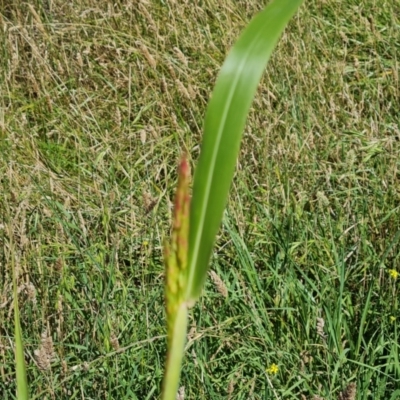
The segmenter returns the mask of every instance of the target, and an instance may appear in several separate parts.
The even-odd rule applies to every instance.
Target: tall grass
[[[231,50],[221,69],[206,113],[200,158],[196,169],[193,190],[193,198],[189,208],[189,168],[185,159],[181,161],[175,204],[173,229],[171,246],[167,246],[166,258],[166,302],[168,325],[168,351],[162,398],[166,400],[174,400],[178,389],[179,375],[184,348],[187,325],[187,308],[192,307],[200,295],[207,275],[211,253],[221,221],[233,175],[244,127],[248,113],[263,71],[282,32],[302,1],[284,0],[274,0],[251,21]]]

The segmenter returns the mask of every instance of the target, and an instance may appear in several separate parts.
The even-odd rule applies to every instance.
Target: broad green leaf
[[[206,276],[213,245],[220,225],[234,171],[242,134],[250,107],[263,72],[273,50],[285,27],[303,0],[274,0],[251,21],[231,50],[221,69],[206,113],[202,148],[194,179],[190,219],[188,274],[186,298],[189,302],[195,301],[200,295]]]

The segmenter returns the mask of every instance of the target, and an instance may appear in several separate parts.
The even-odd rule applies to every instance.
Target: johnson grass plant
[[[163,238],[169,236],[178,159],[184,150],[192,166],[197,165],[203,117],[218,72],[228,51],[251,18],[266,5],[258,1],[184,2],[87,2],[0,2],[1,95],[0,118],[1,177],[0,346],[0,394],[7,399],[15,397],[14,322],[11,266],[14,255],[23,340],[31,398],[156,398],[160,391],[166,353],[162,247]],[[355,394],[357,399],[396,399],[399,395],[398,327],[399,171],[398,89],[399,7],[396,2],[307,1],[289,24],[261,82],[247,123],[228,203],[211,259],[211,269],[202,295],[190,314],[179,394],[183,398],[229,398],[334,399]]]
[[[210,258],[216,235],[220,226],[232,178],[247,115],[263,71],[277,42],[289,20],[302,2],[278,0],[272,2],[252,20],[233,47],[222,67],[206,113],[200,158],[195,175],[192,201],[189,194],[190,168],[184,155],[179,168],[171,242],[165,245],[167,329],[168,344],[166,370],[164,375],[162,399],[175,400],[178,389],[180,367],[184,349],[188,315],[188,309],[193,306],[200,295],[207,276]]]

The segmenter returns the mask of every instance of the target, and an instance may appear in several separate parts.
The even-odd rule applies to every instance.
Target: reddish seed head
[[[179,168],[179,176],[180,176],[185,179],[188,179],[190,175],[190,167],[187,158],[186,154],[184,153],[181,158],[181,160]]]

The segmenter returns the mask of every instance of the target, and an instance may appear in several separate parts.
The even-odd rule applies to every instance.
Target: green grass
[[[19,275],[19,303],[31,395],[39,399],[154,399],[159,395],[166,351],[162,253],[162,239],[168,235],[177,164],[182,148],[188,151],[194,164],[198,157],[204,111],[218,71],[230,46],[253,14],[264,6],[258,1],[186,2],[170,1],[85,2],[29,2],[0,2],[0,172],[1,252],[0,273],[0,393],[5,400],[15,396],[14,337],[12,302],[11,242]],[[392,1],[307,1],[280,42],[261,85],[248,122],[228,206],[211,266],[225,284],[228,296],[210,278],[189,322],[189,339],[181,379],[187,399],[313,399],[313,395],[333,400],[351,381],[357,384],[357,399],[399,399],[400,393],[398,282],[389,276],[389,269],[399,270],[399,152],[399,5]],[[53,340],[52,360],[38,360],[38,350],[47,343],[42,336],[44,330]],[[274,363],[280,367],[276,376],[266,376],[265,369]],[[323,338],[317,331],[317,317],[325,321]],[[12,226],[13,241],[7,229]]]

